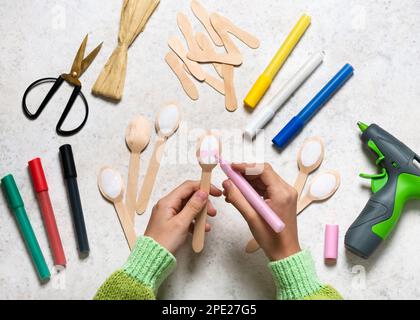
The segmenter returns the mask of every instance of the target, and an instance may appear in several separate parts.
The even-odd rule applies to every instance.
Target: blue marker
[[[354,70],[350,64],[346,64],[334,77],[308,104],[305,108],[286,125],[277,135],[272,141],[277,148],[285,148],[290,141],[298,134],[309,121],[329,100],[346,82],[353,74]]]

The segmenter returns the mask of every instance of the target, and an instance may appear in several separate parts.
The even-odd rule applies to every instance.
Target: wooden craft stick
[[[228,64],[232,65],[237,66],[241,65],[243,60],[241,54],[239,50],[232,41],[224,25],[222,20],[220,20],[218,16],[214,17],[215,22],[211,21],[214,28],[219,35],[223,42],[225,47],[226,53],[219,54],[214,51],[208,51],[204,50],[198,51],[192,51],[188,52],[187,57],[192,60],[203,63],[213,62],[224,64]],[[210,20],[213,15],[213,13],[210,17]]]
[[[191,3],[191,8],[194,14],[197,18],[203,25],[207,31],[213,41],[215,45],[220,47],[224,45],[220,37],[214,29],[211,23],[208,11],[206,9],[199,1],[193,0]]]
[[[174,36],[169,39],[168,42],[169,47],[175,52],[188,68],[191,73],[196,79],[200,81],[204,81],[205,79],[205,75],[203,70],[199,64],[198,63],[187,58],[187,52],[179,38]]]
[[[210,41],[210,40],[204,33],[198,32],[197,33],[195,38],[199,46],[203,51],[211,53],[212,55],[216,55],[217,54],[213,46]],[[218,63],[213,63],[213,65],[215,69],[219,76],[223,78],[223,75],[222,64]]]
[[[213,63],[228,64],[238,66],[242,64],[242,56],[239,51],[219,54],[215,53],[207,52],[202,50],[200,51],[191,51],[187,53],[187,58],[193,61],[203,63]]]
[[[197,89],[194,83],[188,76],[187,72],[185,71],[179,58],[175,53],[171,52],[166,54],[165,60],[177,77],[187,95],[193,100],[198,100],[199,94]]]
[[[228,111],[232,112],[236,111],[238,107],[238,103],[235,90],[234,81],[234,67],[230,65],[223,65],[224,84],[225,86],[225,106]]]
[[[181,12],[179,12],[177,18],[177,23],[181,32],[186,40],[189,51],[201,51],[201,49],[197,43],[194,35],[194,31],[191,24],[186,15]]]
[[[224,95],[225,95],[225,88],[224,81],[221,80],[207,73],[205,75],[205,80],[204,82],[221,94]],[[184,69],[189,75],[190,73],[188,69],[184,63]]]
[[[216,31],[222,39],[225,46],[227,45],[231,46],[231,39],[228,40],[225,36],[221,36],[224,32],[228,32],[244,43],[249,47],[253,49],[257,49],[260,45],[260,42],[258,38],[238,27],[234,24],[227,18],[217,13],[211,13],[210,18],[211,22]]]

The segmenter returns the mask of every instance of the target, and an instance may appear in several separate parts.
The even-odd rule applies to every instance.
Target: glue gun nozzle
[[[358,122],[358,124],[357,124],[360,129],[362,133],[366,131],[369,126],[365,124],[362,122]]]

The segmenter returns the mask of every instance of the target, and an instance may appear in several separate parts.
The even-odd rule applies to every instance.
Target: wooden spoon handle
[[[128,178],[126,201],[127,212],[132,221],[134,222],[136,204],[137,192],[138,181],[140,162],[140,153],[131,153],[130,160]]]
[[[313,201],[309,196],[305,196],[305,197],[299,200],[297,206],[297,215],[298,215],[312,203]]]
[[[245,252],[248,253],[253,253],[260,249],[260,247],[257,241],[253,238],[253,239],[249,241],[245,249]]]
[[[156,143],[153,153],[152,157],[150,160],[149,166],[137,201],[136,207],[136,211],[139,215],[144,213],[146,211],[147,207],[155,182],[160,166],[160,163],[164,152],[164,148],[166,140],[167,139],[159,138]]]
[[[299,171],[299,174],[294,185],[294,187],[298,193],[298,199],[300,199],[301,195],[307,180],[308,176],[308,174],[301,171]]]
[[[192,245],[194,252],[199,253],[203,250],[204,246],[205,236],[205,229],[207,218],[207,204],[203,209],[197,216],[195,220],[194,230],[193,234]],[[203,169],[200,186],[201,190],[208,193],[210,192],[211,182],[211,170],[205,170]]]
[[[122,200],[121,200],[114,203],[115,208],[118,215],[119,220],[124,232],[127,241],[130,249],[131,250],[134,248],[137,238],[133,222],[132,221],[127,213],[126,208],[123,203]]]

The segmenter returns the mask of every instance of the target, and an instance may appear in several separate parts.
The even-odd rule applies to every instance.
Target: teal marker
[[[44,282],[50,278],[50,273],[42,252],[27,215],[24,204],[14,179],[12,175],[8,175],[1,180],[1,185],[5,194],[8,203],[15,216],[24,239],[39,276],[40,280]]]

